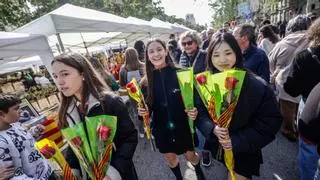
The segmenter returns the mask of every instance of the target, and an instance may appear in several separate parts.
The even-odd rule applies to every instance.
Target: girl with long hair
[[[202,180],[204,177],[200,167],[199,158],[194,150],[194,144],[188,123],[188,117],[195,120],[197,113],[197,109],[195,108],[191,110],[185,110],[183,103],[176,73],[177,69],[174,64],[169,55],[164,42],[158,39],[156,39],[148,42],[146,46],[146,77],[148,84],[148,93],[146,101],[147,101],[148,109],[137,108],[139,115],[142,116],[149,112],[153,114],[153,134],[155,138],[156,145],[160,152],[163,153],[168,165],[176,177],[177,180],[183,180],[179,165],[178,155],[183,154],[186,159],[192,163],[195,168],[197,178]],[[197,139],[196,135],[194,139]]]
[[[259,176],[259,167],[263,163],[261,149],[275,139],[275,135],[279,130],[282,120],[273,91],[266,85],[262,79],[249,71],[243,68],[243,62],[241,50],[235,38],[232,34],[224,32],[219,32],[214,35],[208,48],[206,61],[207,69],[213,73],[218,73],[228,69],[235,68],[247,71],[243,83],[239,99],[232,117],[231,124],[228,129],[220,127],[214,123],[210,117],[199,96],[196,96],[196,106],[199,112],[198,118],[196,121],[197,127],[206,137],[206,142],[205,149],[211,150],[212,156],[223,162],[223,155],[217,158],[217,151],[220,143],[224,150],[232,150],[234,157],[234,170],[236,174],[236,180],[251,179],[253,175]]]
[[[126,84],[132,80],[134,77],[140,85],[141,80],[144,75],[144,63],[140,62],[138,58],[138,52],[133,48],[127,48],[124,53],[125,61],[120,70],[119,75],[119,83],[121,87],[122,88],[118,91],[122,93],[122,91],[127,92],[126,87],[125,89]],[[138,130],[139,136],[139,137],[143,138],[144,136],[143,122],[142,118],[137,116],[137,111],[136,104],[134,100],[130,99],[129,101],[130,105],[129,107],[130,114],[136,125]]]
[[[84,121],[86,116],[90,117],[104,114],[109,115],[117,116],[117,130],[114,139],[115,149],[113,149],[110,170],[113,166],[120,174],[122,179],[127,180],[133,180],[138,179],[137,176],[132,159],[137,143],[137,133],[129,116],[126,108],[121,98],[108,90],[109,88],[98,73],[87,59],[79,54],[63,54],[54,58],[52,62],[53,76],[55,82],[60,92],[61,100],[58,115],[58,123],[61,128],[69,127]],[[71,149],[68,149],[67,160],[73,169],[80,169],[78,160],[75,156]],[[82,172],[85,179],[86,173]],[[113,178],[111,174],[107,174],[112,178]]]

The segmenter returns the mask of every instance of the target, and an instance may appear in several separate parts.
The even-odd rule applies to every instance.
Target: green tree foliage
[[[243,1],[239,0],[209,0],[209,5],[212,9],[214,13],[212,17],[213,21],[212,22],[212,26],[218,28],[222,27],[222,25],[226,22],[231,22],[232,18],[237,16],[237,4]]]
[[[32,19],[31,13],[30,13],[28,8],[26,5],[26,0],[18,0],[14,1],[10,0],[1,0],[0,3],[0,30],[4,31],[5,30],[5,26],[12,26],[10,25],[20,26],[24,24]]]

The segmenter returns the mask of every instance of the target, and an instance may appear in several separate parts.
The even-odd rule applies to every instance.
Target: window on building
[[[316,5],[314,4],[311,5],[311,10],[314,10]]]

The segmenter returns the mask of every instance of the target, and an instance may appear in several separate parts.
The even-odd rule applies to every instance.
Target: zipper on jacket
[[[168,101],[166,91],[164,84],[164,78],[161,71],[160,70],[160,75],[161,83],[163,91],[165,102],[166,110],[168,118],[167,127],[172,133],[172,141],[175,142],[175,136],[174,132],[175,126],[173,122],[171,120],[171,116],[169,111],[168,108],[169,104],[168,106]]]

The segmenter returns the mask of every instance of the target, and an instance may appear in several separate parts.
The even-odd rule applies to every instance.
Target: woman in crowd
[[[273,50],[269,53],[270,77],[270,84],[275,87],[277,98],[279,99],[280,111],[283,117],[284,122],[281,131],[282,135],[286,137],[290,141],[296,141],[298,137],[296,130],[295,122],[296,120],[298,107],[301,97],[294,97],[287,93],[284,89],[284,83],[286,82],[289,72],[289,67],[293,60],[295,55],[307,48],[308,44],[306,34],[306,30],[308,29],[311,22],[309,18],[304,15],[299,15],[294,18],[290,20],[287,26],[287,36],[277,43]]]
[[[273,31],[270,25],[264,25],[264,26],[260,28],[260,35],[261,41],[259,43],[258,47],[262,49],[266,54],[267,55],[269,54],[274,47],[275,45],[279,40],[279,39],[275,33]]]
[[[98,59],[91,56],[89,56],[87,57],[90,62],[95,70],[99,73],[106,84],[110,87],[111,87],[112,91],[117,91],[119,88],[119,86],[112,74],[106,71],[101,63]]]
[[[120,70],[119,75],[119,79],[120,87],[121,87],[120,91],[127,91],[125,87],[127,83],[131,81],[134,77],[140,85],[141,80],[144,75],[144,63],[140,62],[138,58],[138,52],[133,48],[127,48],[124,55],[125,57],[125,61]],[[136,106],[134,101],[130,99],[130,111],[131,117],[136,123],[140,137],[143,138],[144,136],[143,121],[139,117],[138,119]]]
[[[177,69],[174,64],[169,55],[164,42],[158,39],[148,41],[146,48],[146,74],[148,85],[148,95],[146,100],[148,105],[148,109],[139,108],[138,111],[140,116],[142,116],[149,112],[153,114],[153,134],[155,138],[156,145],[160,152],[163,153],[168,165],[176,177],[177,180],[183,180],[179,165],[178,155],[184,154],[185,158],[194,165],[198,179],[204,179],[197,154],[194,151],[194,144],[188,123],[188,117],[194,120],[197,115],[197,111],[195,108],[191,110],[185,110],[183,103],[176,73]],[[193,139],[197,139],[196,135]]]
[[[53,78],[61,93],[60,92],[61,101],[58,114],[59,124],[60,128],[64,128],[69,127],[84,121],[86,115],[89,117],[104,114],[117,116],[117,131],[114,138],[115,149],[112,155],[111,165],[109,169],[115,172],[114,168],[118,171],[124,180],[133,180],[138,179],[132,159],[137,143],[137,133],[131,120],[124,104],[120,97],[108,91],[108,87],[101,78],[87,59],[79,54],[63,54],[54,58],[51,64],[53,71]],[[67,160],[72,168],[80,169],[78,160],[69,148],[67,155]],[[115,175],[109,173],[110,178],[113,179]],[[81,174],[86,177],[86,172]]]
[[[224,150],[232,150],[235,164],[234,169],[237,180],[251,179],[253,175],[259,176],[259,172],[260,166],[263,162],[261,149],[275,139],[275,135],[279,130],[282,120],[280,115],[275,97],[272,90],[258,77],[249,71],[247,71],[239,99],[231,120],[231,124],[228,129],[219,127],[210,118],[207,110],[198,96],[196,96],[196,106],[199,112],[198,117],[196,121],[197,127],[206,137],[205,149],[210,150],[213,156],[219,160],[223,161],[223,156],[217,158],[217,150],[220,144]],[[208,48],[206,61],[207,67],[212,73],[218,73],[228,69],[235,68],[241,69],[246,71],[243,67],[242,62],[243,60],[241,50],[235,38],[230,33],[220,32],[214,35]],[[231,139],[225,140],[227,136]]]
[[[143,41],[139,40],[135,42],[134,45],[134,49],[136,49],[138,53],[138,58],[141,62],[145,62],[145,45]]]
[[[308,48],[298,53],[294,58],[292,62],[289,67],[289,74],[283,87],[286,92],[293,97],[301,95],[304,102],[308,99],[311,94],[310,93],[315,86],[320,82],[320,77],[318,73],[320,70],[320,20],[319,18],[314,22],[312,24],[306,34],[308,41]],[[301,180],[313,179],[314,174],[316,170],[317,164],[317,159],[319,159],[319,155],[316,149],[316,146],[308,141],[304,138],[299,137],[299,152],[298,156]],[[311,107],[305,107],[306,113],[311,111],[306,109]],[[316,100],[313,94],[314,98],[309,99],[312,101]],[[309,118],[310,116],[313,114],[309,114]],[[301,118],[305,118],[302,115]],[[316,92],[319,93],[319,91]]]
[[[205,58],[205,51],[204,51],[200,49],[201,44],[201,40],[197,32],[193,31],[187,31],[180,36],[180,44],[181,46],[183,51],[180,57],[179,65],[182,67],[194,67],[195,73],[202,72],[205,68],[204,64]]]

